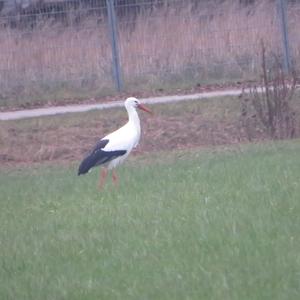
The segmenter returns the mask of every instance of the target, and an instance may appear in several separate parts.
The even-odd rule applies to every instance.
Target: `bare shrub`
[[[294,138],[296,134],[296,115],[292,103],[296,89],[297,83],[296,71],[293,71],[287,75],[277,55],[273,54],[272,57],[273,66],[269,68],[267,64],[272,64],[267,61],[265,44],[261,41],[261,78],[258,84],[253,84],[243,91],[241,98],[241,120],[242,126],[249,140],[251,140],[259,135],[263,135],[273,139],[279,139]]]

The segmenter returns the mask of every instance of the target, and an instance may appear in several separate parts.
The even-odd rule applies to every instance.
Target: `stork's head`
[[[145,111],[151,114],[152,114],[152,111],[148,108],[142,104],[140,102],[137,98],[131,97],[130,97],[125,100],[125,106],[127,110],[133,108],[137,108]]]

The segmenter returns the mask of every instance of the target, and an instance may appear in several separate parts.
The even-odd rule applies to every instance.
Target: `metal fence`
[[[260,66],[261,40],[266,47],[270,57],[275,55],[280,58],[287,72],[293,67],[299,65],[300,57],[300,5],[299,1],[278,0],[274,1],[247,1],[229,0],[225,1],[169,0],[48,0],[41,2],[0,0],[0,103],[17,102],[24,103],[32,99],[43,101],[68,98],[80,98],[104,96],[122,90],[135,92],[139,90],[180,88],[213,83],[220,83],[240,81],[257,78]]]

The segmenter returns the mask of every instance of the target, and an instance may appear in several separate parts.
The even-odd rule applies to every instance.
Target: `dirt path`
[[[121,101],[117,101],[106,103],[96,104],[74,105],[60,106],[43,108],[24,110],[15,111],[7,112],[0,112],[0,120],[4,121],[8,120],[12,120],[45,116],[55,115],[60,114],[80,112],[84,112],[97,109],[97,110],[101,110],[111,108],[119,107],[123,105],[123,100]],[[194,100],[199,100],[207,98],[211,98],[227,96],[236,96],[241,94],[241,89],[229,89],[231,90],[226,90],[207,92],[198,93],[187,95],[177,95],[157,97],[145,98],[140,99],[142,103],[152,104],[174,102]]]

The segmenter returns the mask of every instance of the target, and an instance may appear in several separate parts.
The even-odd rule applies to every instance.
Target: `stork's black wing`
[[[108,162],[116,158],[125,154],[127,150],[106,151],[101,150],[106,146],[109,141],[110,140],[100,140],[91,152],[84,158],[79,167],[78,171],[78,175],[84,174],[88,172],[91,168]]]

